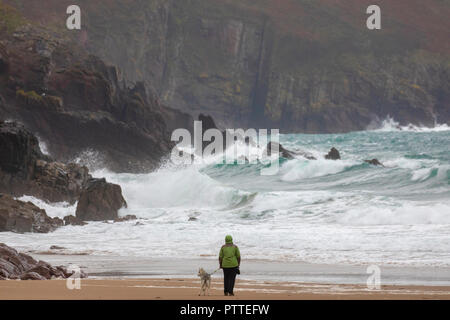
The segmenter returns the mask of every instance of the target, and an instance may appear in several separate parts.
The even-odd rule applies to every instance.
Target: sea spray
[[[272,176],[261,176],[259,172],[263,164],[217,164],[210,158],[200,165],[175,166],[169,162],[155,172],[144,174],[118,174],[102,170],[93,172],[94,176],[105,176],[109,181],[120,184],[129,207],[121,211],[120,215],[135,214],[139,220],[119,223],[90,222],[85,226],[66,226],[48,234],[26,234],[0,233],[0,241],[24,250],[48,250],[49,246],[56,244],[68,248],[67,252],[83,252],[111,257],[123,256],[135,259],[149,259],[173,257],[185,259],[195,257],[214,260],[223,239],[224,232],[233,234],[246,259],[270,259],[278,261],[296,261],[327,264],[427,266],[450,267],[450,152],[447,147],[450,140],[450,130],[389,131],[369,131],[324,135],[289,134],[280,136],[281,145],[290,150],[304,150],[314,155],[318,160],[308,160],[299,156],[291,160],[281,159],[279,172]],[[61,217],[74,211],[73,205],[37,203],[51,215]],[[335,147],[341,152],[342,160],[325,160],[324,156],[331,147]],[[380,167],[364,163],[365,159],[377,158],[386,166]],[[270,248],[271,256],[264,255],[266,248]],[[22,198],[36,202],[40,201],[33,198]]]

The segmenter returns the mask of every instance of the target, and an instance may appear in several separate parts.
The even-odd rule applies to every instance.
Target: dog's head
[[[204,269],[203,268],[199,268],[198,275],[200,277],[206,273]]]

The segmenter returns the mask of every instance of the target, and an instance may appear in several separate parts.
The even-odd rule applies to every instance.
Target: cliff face
[[[450,44],[450,2],[441,0],[431,0],[424,3],[418,0],[376,1],[382,10],[382,30],[371,31],[366,28],[366,8],[373,2],[368,0],[261,0],[257,1],[249,0],[113,0],[97,1],[79,0],[78,4],[82,9],[82,31],[68,31],[64,29],[66,7],[72,2],[64,0],[51,0],[30,4],[25,1],[13,0],[7,2],[15,6],[29,19],[46,24],[74,41],[80,46],[121,68],[127,81],[143,81],[154,89],[162,102],[195,116],[202,112],[212,114],[219,126],[236,126],[277,127],[286,132],[338,132],[363,129],[372,123],[389,115],[404,124],[409,123],[431,125],[435,122],[450,123]]]
[[[167,156],[173,145],[170,139],[170,129],[178,126],[185,127],[191,124],[192,120],[188,115],[161,105],[157,96],[141,82],[131,85],[125,85],[120,72],[116,67],[105,64],[99,57],[90,55],[82,48],[75,46],[54,32],[23,21],[12,24],[17,19],[10,19],[10,24],[5,20],[0,20],[0,120],[18,120],[24,123],[28,129],[47,142],[48,150],[53,157],[61,161],[68,161],[90,149],[98,151],[107,167],[115,171],[138,172],[146,171],[156,168],[163,157]],[[8,10],[8,17],[21,17],[18,13],[8,7],[0,5],[0,14]],[[12,25],[11,30],[6,27]]]

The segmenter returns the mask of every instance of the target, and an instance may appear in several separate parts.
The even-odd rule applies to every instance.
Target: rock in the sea
[[[68,215],[63,218],[64,222],[64,225],[68,225],[81,226],[88,224],[87,223],[83,221],[77,217],[76,217],[72,215]]]
[[[59,250],[66,249],[65,247],[54,245],[53,244],[50,248],[50,250]]]
[[[37,138],[20,124],[15,122],[4,122],[0,124],[0,192],[7,193],[15,196],[30,195],[52,202],[59,202],[66,201],[72,204],[76,202],[87,181],[91,178],[86,167],[75,164],[66,164],[55,162],[40,151],[39,144]]]
[[[372,165],[379,166],[385,166],[377,159],[375,158],[371,160],[364,160],[364,162]]]
[[[336,148],[332,147],[327,155],[325,155],[325,159],[334,160],[340,160],[341,158],[339,151]]]
[[[53,231],[64,224],[62,220],[58,218],[51,218],[47,216],[45,210],[41,209],[30,202],[25,202],[13,199],[10,195],[0,194],[0,231],[9,231],[21,233],[26,232],[30,232],[45,233]]]
[[[87,167],[78,165],[73,163],[65,164],[57,162],[49,162],[38,160],[35,167],[36,171],[34,177],[33,185],[39,188],[32,188],[32,194],[39,198],[47,200],[51,202],[57,202],[66,201],[72,204],[76,202],[81,193],[82,190],[90,177]]]
[[[202,134],[203,136],[204,132],[210,129],[218,129],[213,119],[210,115],[200,114],[198,117],[198,121],[201,121],[202,123]]]
[[[38,159],[44,159],[45,157],[40,150],[38,141],[36,137],[24,128],[24,126],[14,122],[0,122],[0,169],[6,173],[13,174],[24,179],[30,179],[34,173],[35,161]]]
[[[138,218],[134,215],[127,215],[123,217],[119,217],[115,219],[114,218],[114,222],[121,222],[135,220]]]
[[[68,272],[65,267],[59,266],[55,267],[43,261],[37,261],[30,256],[23,253],[20,253],[16,250],[0,242],[0,279],[10,279],[33,280],[42,280],[55,278],[67,278],[72,275],[72,272]],[[81,278],[86,277],[86,275],[83,271],[80,275]]]
[[[295,156],[300,156],[309,160],[316,160],[316,158],[311,154],[307,152],[303,151],[296,151],[296,152],[285,149],[282,145],[276,142],[271,141],[267,144],[265,153],[270,157],[272,153],[272,149],[278,148],[278,149],[280,156],[286,159],[290,160],[295,158]]]
[[[0,29],[0,53],[3,57],[0,68],[5,73],[0,73],[1,93],[5,99],[4,105],[0,107],[0,118],[20,119],[29,129],[47,142],[50,153],[61,162],[68,162],[87,149],[95,150],[100,154],[103,164],[113,171],[128,172],[147,172],[158,167],[161,161],[171,150],[174,144],[170,139],[170,134],[175,128],[191,128],[194,120],[191,116],[161,104],[157,95],[142,82],[133,79],[134,86],[130,86],[117,68],[106,63],[77,44],[61,40],[59,36],[54,37],[47,31],[24,27],[14,31],[15,37]]]
[[[76,217],[84,221],[90,221],[113,220],[118,218],[118,210],[128,205],[122,195],[122,191],[120,186],[115,184],[109,183],[104,179],[90,179],[88,182],[86,187],[81,194],[76,211]]]
[[[282,157],[291,160],[289,159],[294,159],[294,153],[290,151],[285,149],[282,145],[276,142],[271,141],[271,142],[268,143],[266,147],[266,154],[270,156],[272,155],[272,150],[278,148],[278,150],[280,154]]]

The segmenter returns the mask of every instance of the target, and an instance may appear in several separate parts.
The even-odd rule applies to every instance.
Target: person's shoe
[[[224,295],[227,296],[229,295],[228,292],[225,292]]]
[[[234,296],[234,293],[230,293],[227,295],[231,296]]]

